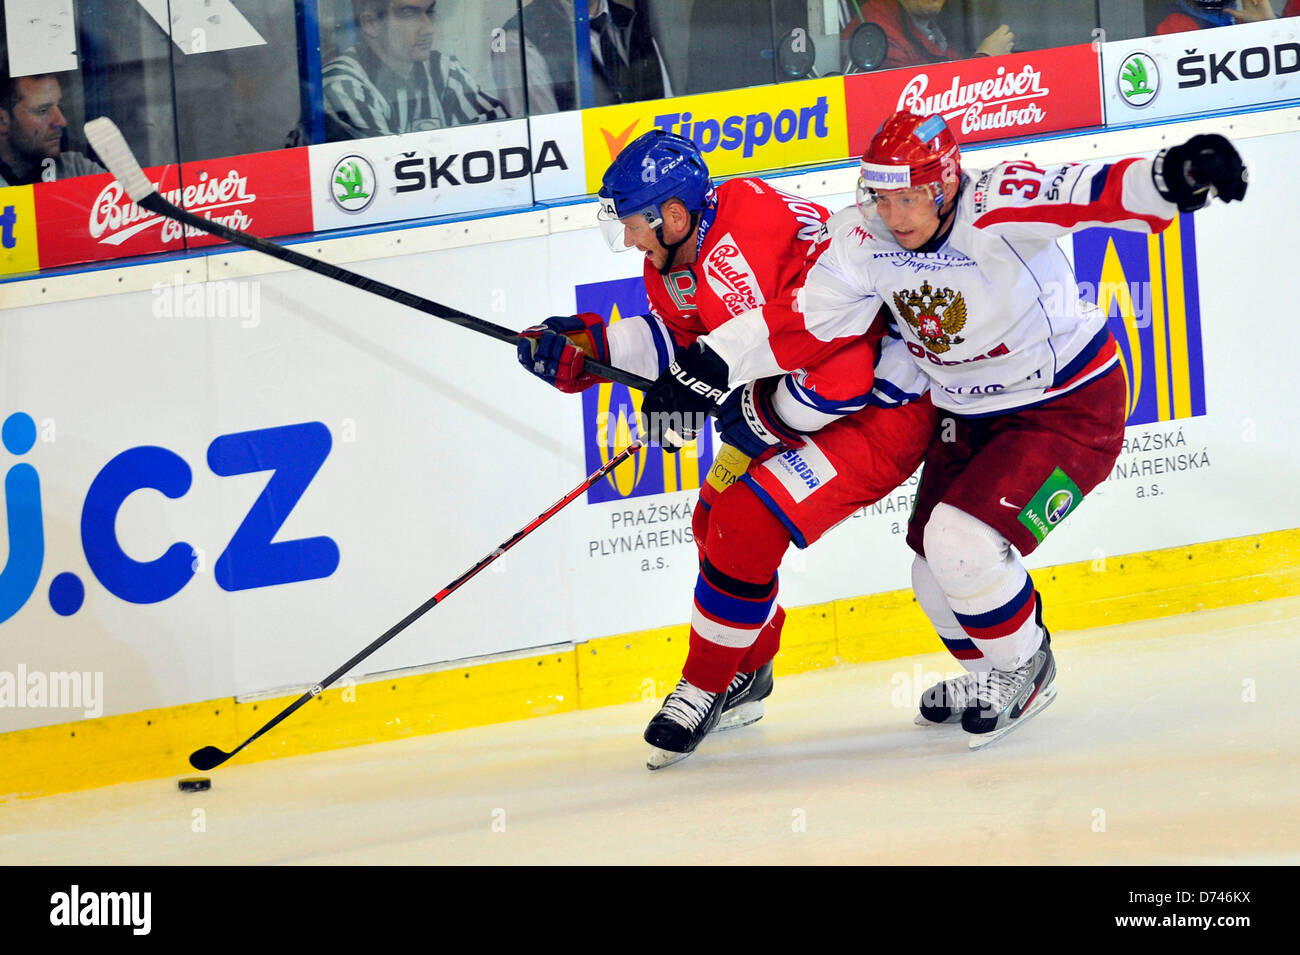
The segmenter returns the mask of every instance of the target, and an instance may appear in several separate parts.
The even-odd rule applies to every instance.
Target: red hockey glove
[[[522,330],[517,347],[518,360],[525,369],[565,393],[580,392],[605,379],[583,371],[587,356],[606,364],[609,360],[609,348],[604,319],[596,313],[581,313],[577,315],[550,317],[541,324]]]

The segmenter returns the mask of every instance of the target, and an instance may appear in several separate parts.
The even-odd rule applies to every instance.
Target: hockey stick
[[[387,643],[437,604],[445,599],[521,540],[569,504],[608,473],[643,447],[641,441],[634,441],[631,445],[589,476],[579,485],[452,582],[401,620],[319,683],[314,685],[230,753],[210,745],[203,747],[190,754],[189,762],[196,770],[205,771],[221,765],[322,692],[356,665]]]
[[[87,140],[134,202],[147,210],[231,242],[376,295],[513,345],[518,342],[519,334],[507,328],[394,287],[192,213],[164,199],[146,176],[116,125],[105,116],[88,121],[84,126]],[[598,376],[645,392],[652,384],[650,380],[588,358],[583,368]]]

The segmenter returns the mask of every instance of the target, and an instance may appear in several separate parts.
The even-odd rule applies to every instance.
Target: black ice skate
[[[694,751],[701,741],[718,723],[727,700],[727,691],[715,694],[698,688],[683,678],[665,700],[661,709],[649,723],[644,734],[645,741],[654,747],[647,761],[647,767],[652,770],[662,768],[683,759]]]
[[[749,673],[738,673],[729,684],[726,702],[714,732],[720,732],[747,726],[761,719],[765,713],[764,699],[771,694],[773,686],[773,663],[770,661],[756,671]]]
[[[1054,680],[1056,669],[1049,636],[1044,629],[1044,637],[1039,647],[1025,664],[1013,671],[993,670],[979,676],[976,702],[962,716],[962,728],[974,736],[970,743],[970,749],[978,749],[1002,737],[1050,705],[1057,695]]]
[[[934,685],[922,694],[919,705],[919,713],[915,720],[916,725],[927,726],[941,724],[953,724],[961,721],[967,709],[975,702],[978,683],[978,675],[968,672]]]

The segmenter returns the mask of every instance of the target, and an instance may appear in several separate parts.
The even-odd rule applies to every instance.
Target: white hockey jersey
[[[810,363],[848,335],[867,331],[882,302],[889,307],[914,362],[930,378],[932,399],[939,408],[967,416],[998,414],[1046,402],[1104,374],[1119,360],[1102,311],[1081,298],[1073,270],[1056,238],[1094,225],[1157,233],[1167,227],[1178,210],[1154,189],[1150,160],[1129,159],[1117,163],[1054,166],[1044,170],[1022,160],[964,176],[952,229],[939,247],[926,252],[904,250],[876,214],[866,219],[855,205],[835,214],[823,229],[825,247],[798,294],[791,320],[802,322],[802,347],[791,349],[789,328],[774,329],[761,313],[750,312],[712,331],[703,340],[728,363],[733,383],[786,371],[767,343],[774,335],[782,335],[781,362]]]

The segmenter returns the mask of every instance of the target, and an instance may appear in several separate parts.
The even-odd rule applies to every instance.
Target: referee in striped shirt
[[[324,98],[329,141],[336,141],[421,131],[508,118],[508,111],[502,102],[483,91],[455,57],[433,50],[435,3],[430,0],[352,0],[361,42],[325,65],[323,72]]]

